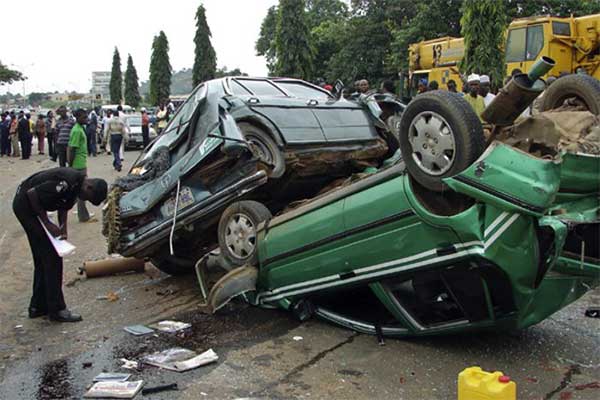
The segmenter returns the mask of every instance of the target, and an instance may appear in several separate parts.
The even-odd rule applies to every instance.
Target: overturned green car
[[[289,309],[302,320],[316,316],[360,332],[393,336],[423,335],[482,329],[521,329],[538,323],[600,284],[600,156],[598,152],[564,151],[555,143],[527,139],[527,150],[495,140],[496,130],[485,135],[476,115],[463,99],[451,93],[431,92],[412,101],[402,115],[400,142],[403,158],[381,168],[339,182],[334,187],[274,217],[263,217],[257,230],[258,262],[232,270],[214,285],[207,299],[215,311],[240,293],[253,305]],[[600,101],[600,83],[589,81],[589,90],[582,95],[573,92],[573,98],[581,102]],[[600,132],[597,115],[580,110],[575,120],[590,116],[592,137]],[[518,129],[510,126],[504,133],[507,142],[518,139]],[[587,107],[593,111],[600,103]]]

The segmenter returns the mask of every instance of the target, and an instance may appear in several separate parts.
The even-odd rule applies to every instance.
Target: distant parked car
[[[126,119],[130,129],[129,140],[126,145],[126,149],[132,149],[143,148],[143,142],[141,120],[141,116],[137,114],[133,115],[129,115]],[[149,127],[149,137],[150,141],[154,140],[157,136],[156,130],[152,127]]]

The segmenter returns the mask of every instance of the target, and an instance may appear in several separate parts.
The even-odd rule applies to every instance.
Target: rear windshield
[[[298,82],[285,82],[277,81],[276,84],[281,87],[285,90],[289,92],[292,96],[305,99],[321,99],[325,100],[330,99],[328,95],[320,90],[314,88]]]
[[[240,79],[237,81],[255,95],[260,96],[284,96],[286,95],[268,81],[262,80],[258,80]]]

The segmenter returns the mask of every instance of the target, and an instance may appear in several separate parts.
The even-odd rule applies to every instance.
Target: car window
[[[301,83],[295,82],[276,82],[277,85],[281,87],[295,97],[306,99],[321,99],[326,100],[330,98],[327,94],[321,91]]]
[[[141,126],[141,118],[139,117],[129,117],[127,120],[129,124],[129,126]]]
[[[519,28],[510,30],[508,36],[506,50],[506,62],[520,62],[525,60],[526,38],[526,28]]]
[[[246,88],[252,92],[252,94],[259,96],[284,96],[286,95],[276,87],[269,82],[264,80],[253,80],[241,79],[237,81],[242,84]]]
[[[552,21],[552,26],[553,34],[556,35],[567,36],[571,36],[570,24],[569,23],[559,22],[554,21],[553,23]]]
[[[236,80],[231,80],[230,83],[230,87],[234,95],[251,95],[251,93],[237,82]]]
[[[526,60],[531,61],[536,59],[544,46],[544,34],[542,25],[536,25],[528,27],[527,32],[527,43]]]

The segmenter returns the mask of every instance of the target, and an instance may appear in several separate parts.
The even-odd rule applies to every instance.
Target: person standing
[[[112,154],[111,153],[110,148],[110,143],[106,140],[107,136],[108,124],[112,116],[112,110],[108,109],[109,110],[106,110],[105,114],[102,120],[102,131],[103,145],[108,155]]]
[[[33,258],[34,265],[33,292],[28,311],[29,318],[36,318],[46,315],[52,320],[60,322],[77,322],[82,320],[81,316],[67,310],[62,291],[63,262],[47,236],[46,229],[52,236],[67,238],[67,222],[68,212],[73,206],[77,198],[87,200],[98,206],[107,196],[107,183],[100,179],[87,179],[83,172],[68,168],[54,168],[39,172],[29,177],[18,186],[13,202],[13,212],[26,232]],[[58,211],[58,226],[49,220],[47,211]]]
[[[59,165],[63,167],[67,166],[67,149],[70,137],[71,130],[75,123],[74,119],[70,116],[68,116],[66,106],[60,106],[56,113],[60,116],[60,120],[57,123],[56,129],[57,133],[56,144],[56,152],[58,157]]]
[[[112,155],[113,155],[113,166],[115,170],[120,172],[122,168],[122,163],[120,153],[120,149],[122,144],[128,140],[128,134],[125,122],[123,121],[118,112],[115,112],[111,119],[108,121],[105,136],[105,141],[109,142]]]
[[[21,159],[29,159],[31,154],[32,135],[30,121],[28,117],[29,116],[28,112],[26,115],[22,110],[19,114],[20,117],[18,123],[18,135],[19,141],[21,145]]]
[[[55,149],[56,133],[56,120],[52,111],[51,110],[47,112],[46,125],[46,134],[48,145],[48,153],[51,160],[55,162],[57,157]]]
[[[36,128],[35,128],[38,140],[38,152],[40,155],[44,155],[45,146],[46,128],[45,116],[42,114],[40,114],[36,122]]]
[[[479,93],[483,98],[486,109],[492,101],[495,97],[495,95],[490,92],[491,88],[491,84],[490,79],[488,75],[481,75],[480,78],[480,84]]]
[[[97,133],[96,135],[98,124],[98,118],[95,110],[92,110],[89,115],[86,127],[86,137],[87,141],[88,155],[96,157],[97,153]]]
[[[463,97],[471,106],[481,121],[484,121],[481,119],[481,115],[485,109],[485,105],[483,97],[479,95],[480,83],[480,76],[476,74],[472,74],[468,76],[467,82],[469,89],[469,93]]]
[[[141,112],[141,127],[142,131],[143,147],[145,148],[148,146],[149,142],[149,123],[150,123],[148,114],[146,109],[142,107]]]
[[[74,114],[76,121],[71,131],[67,149],[67,161],[69,166],[87,176],[87,160],[88,150],[87,139],[84,127],[87,121],[87,112],[83,109],[77,109]],[[86,207],[84,199],[77,199],[77,209],[79,222],[88,222],[91,216]]]
[[[167,110],[164,104],[165,103],[161,103],[159,107],[159,109],[156,114],[157,125],[158,127],[158,134],[161,134],[168,122],[168,117]]]
[[[21,154],[19,148],[18,124],[18,119],[14,112],[11,112],[11,120],[9,128],[9,134],[11,141],[12,149],[12,153],[13,157],[20,157]]]
[[[10,156],[11,151],[9,130],[10,128],[10,117],[8,112],[4,112],[0,117],[0,157]]]

